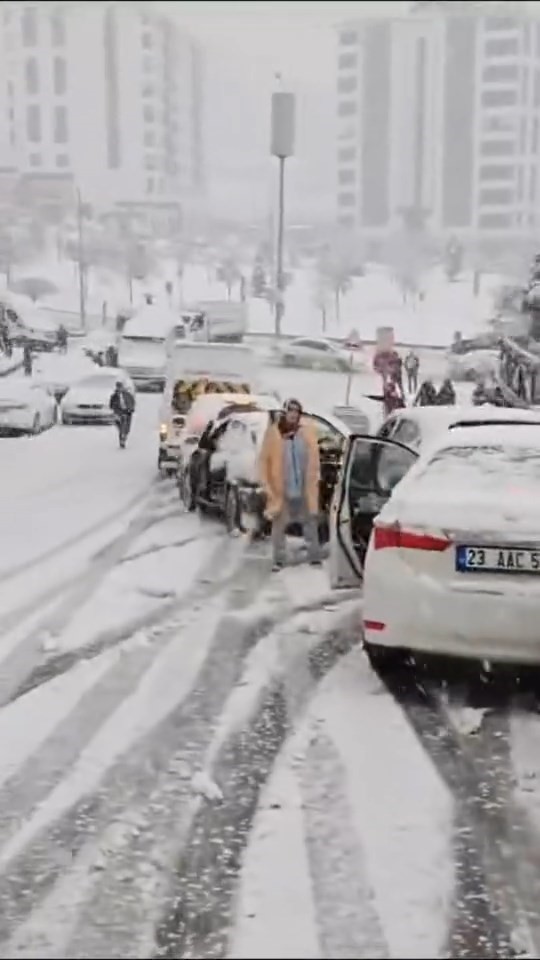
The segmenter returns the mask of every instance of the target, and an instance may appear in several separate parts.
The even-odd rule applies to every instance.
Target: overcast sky
[[[335,42],[333,27],[341,21],[372,13],[380,14],[383,2],[385,12],[406,10],[409,3],[384,0],[377,2],[360,2],[353,0],[346,2],[329,2],[325,0],[306,2],[289,2],[285,0],[247,2],[208,2],[204,0],[170,0],[165,6],[179,18],[194,34],[213,47],[237,49],[240,54],[255,55],[269,61],[273,69],[282,72],[286,81],[300,80],[334,82]]]

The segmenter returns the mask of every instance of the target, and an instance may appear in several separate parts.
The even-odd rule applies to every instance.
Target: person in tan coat
[[[321,565],[318,532],[320,466],[317,436],[314,427],[302,419],[303,409],[298,400],[288,400],[277,422],[269,424],[262,445],[259,461],[259,475],[266,497],[265,515],[272,521],[272,538],[273,570],[280,570],[285,564],[285,539],[287,526],[291,522],[301,522],[308,551],[308,557],[311,565]]]

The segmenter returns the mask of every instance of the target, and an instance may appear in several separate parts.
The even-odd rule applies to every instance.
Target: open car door
[[[330,560],[329,564],[331,587],[357,586],[362,580],[364,561],[374,519],[390,497],[393,489],[405,475],[419,456],[415,451],[397,441],[381,439],[369,435],[353,434],[348,438],[344,452],[343,462],[330,511]]]

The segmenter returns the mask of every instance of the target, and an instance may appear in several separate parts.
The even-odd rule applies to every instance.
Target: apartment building
[[[458,234],[469,238],[529,236],[540,226],[540,22],[512,4],[481,10],[460,2],[441,5],[419,5],[419,10],[406,18],[385,17],[343,25],[338,32],[337,95],[337,215],[340,223],[373,237],[381,237],[395,230],[405,220],[427,223],[434,234]]]
[[[5,115],[4,136],[0,135],[0,168],[15,170],[28,189],[42,198],[60,196],[76,187],[87,201],[107,209],[114,205],[153,217],[163,215],[182,220],[201,196],[204,184],[202,133],[202,93],[201,54],[196,44],[170,20],[140,5],[127,2],[57,3],[3,2],[0,17],[0,109]]]

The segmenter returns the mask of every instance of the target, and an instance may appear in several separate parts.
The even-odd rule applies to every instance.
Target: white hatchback
[[[379,664],[395,661],[411,650],[499,661],[540,663],[540,416],[537,424],[520,422],[456,427],[418,455],[400,443],[356,436],[349,445],[342,481],[334,507],[331,544],[331,573],[335,584],[364,582],[364,642],[370,657]]]
[[[57,407],[56,400],[40,385],[34,382],[29,378],[10,378],[0,381],[0,434],[37,434],[56,423],[57,415]]]

